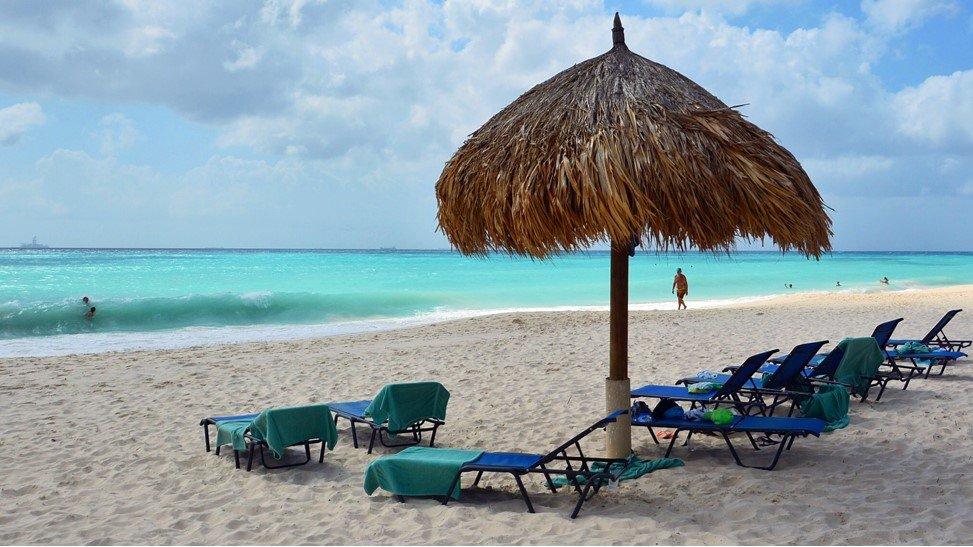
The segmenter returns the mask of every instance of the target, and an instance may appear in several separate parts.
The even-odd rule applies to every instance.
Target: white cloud
[[[9,145],[16,144],[25,133],[32,128],[41,125],[45,122],[45,116],[40,105],[34,102],[16,104],[0,109],[0,145]]]
[[[953,0],[863,0],[861,6],[862,11],[866,17],[866,23],[873,28],[884,33],[896,34],[914,29],[930,18],[937,15],[956,13],[959,9],[958,5]]]
[[[948,148],[973,147],[973,70],[955,72],[947,76],[933,76],[928,78],[918,86],[904,89],[893,97],[892,104],[901,132],[924,143]]]
[[[130,148],[141,138],[141,134],[135,127],[134,122],[121,113],[114,113],[102,117],[99,124],[100,128],[91,136],[99,141],[101,153],[106,156],[114,156],[120,151]]]

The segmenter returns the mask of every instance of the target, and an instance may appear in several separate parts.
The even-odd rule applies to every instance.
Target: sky
[[[169,1],[5,0],[0,7],[0,245],[15,245],[36,235],[42,242],[58,246],[155,247],[448,248],[448,241],[436,230],[434,185],[445,162],[471,132],[524,91],[564,69],[610,49],[613,12],[621,11],[629,48],[688,76],[762,126],[797,156],[832,210],[835,250],[973,250],[973,6],[960,0],[774,0],[514,1],[232,0],[224,2]]]

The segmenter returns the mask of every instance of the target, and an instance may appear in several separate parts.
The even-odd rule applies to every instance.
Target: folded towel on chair
[[[463,465],[480,457],[484,452],[479,451],[422,447],[414,446],[395,454],[383,456],[371,462],[366,468],[364,478],[364,489],[369,496],[379,487],[393,494],[405,496],[448,496],[459,500],[460,492],[459,481],[452,492],[447,491]]]

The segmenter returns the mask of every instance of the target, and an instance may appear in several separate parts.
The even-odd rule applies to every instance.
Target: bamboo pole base
[[[630,415],[626,414],[620,417],[617,422],[607,425],[606,457],[613,458],[628,458],[632,452],[631,435],[631,424]],[[606,389],[606,409],[609,413],[617,410],[631,408],[631,386],[630,379],[621,380],[606,379],[605,383]]]

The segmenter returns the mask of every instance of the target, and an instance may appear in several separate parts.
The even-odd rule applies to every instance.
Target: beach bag
[[[683,417],[685,413],[681,406],[669,399],[662,399],[652,411],[652,419],[679,419]]]

